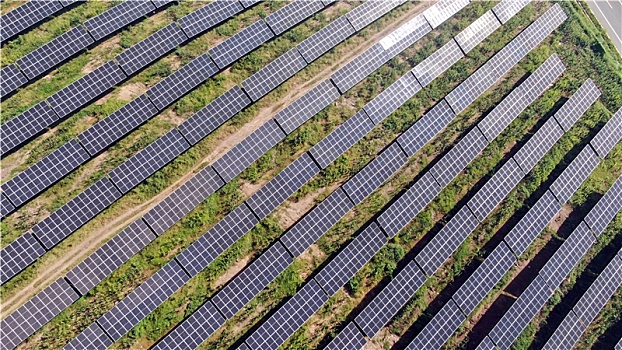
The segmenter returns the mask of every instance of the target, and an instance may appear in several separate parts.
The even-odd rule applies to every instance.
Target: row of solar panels
[[[86,292],[148,243],[156,237],[140,219],[118,235],[85,261],[69,273],[68,278],[73,274],[79,276],[72,280],[78,290]],[[222,181],[209,166],[184,185],[157,207],[145,216],[145,221],[149,222],[149,217],[157,218],[163,221],[168,221],[169,226],[165,227],[154,224],[155,230],[162,230],[162,232],[222,185]],[[324,90],[328,88],[338,93],[328,80],[314,89],[303,98],[281,112],[279,120],[287,120],[286,115],[299,117],[295,113],[295,109],[309,108],[311,100],[331,98],[330,102],[337,97],[327,96]],[[37,322],[32,322],[25,318],[17,333],[10,335],[17,344],[38,329]],[[55,289],[50,287],[40,293],[43,298],[53,298],[58,295]],[[48,320],[55,316],[55,312],[44,312],[36,315],[42,320]],[[30,313],[31,304],[23,306],[16,314]],[[367,7],[372,9],[376,6],[371,3]],[[170,208],[159,212],[157,208]],[[324,107],[312,107],[318,109],[315,113]],[[290,126],[298,122],[288,122]],[[17,336],[22,340],[15,340]],[[214,105],[216,101],[209,105]],[[20,316],[15,316],[21,320]],[[370,23],[374,20],[370,19]]]

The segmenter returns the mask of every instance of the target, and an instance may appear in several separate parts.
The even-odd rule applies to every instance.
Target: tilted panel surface
[[[412,72],[415,76],[421,85],[425,87],[448,69],[461,58],[465,56],[464,55],[455,40],[451,40],[444,45],[418,64],[412,69]]]
[[[585,327],[580,319],[576,315],[574,312],[570,311],[565,317],[554,333],[549,339],[543,348],[544,350],[572,349],[576,343],[581,337],[585,329]]]
[[[508,21],[525,6],[530,3],[531,0],[513,0],[511,1],[502,1],[493,7],[492,11],[493,11],[501,23],[505,24]]]
[[[309,64],[356,32],[345,16],[342,16],[327,25],[306,39],[299,43],[296,47],[307,62],[308,62]]]
[[[456,330],[466,319],[460,310],[452,300],[449,300],[409,345],[406,349],[410,350],[421,349],[440,349]]]
[[[527,143],[520,148],[512,158],[516,161],[525,174],[529,173],[534,167],[555,144],[559,139],[563,136],[564,132],[558,124],[553,118],[549,118],[538,130],[535,135],[532,136]]]
[[[39,257],[43,255],[46,251],[43,246],[39,243],[31,233],[25,233],[3,248],[0,252],[0,261],[2,265],[0,280],[0,284],[4,284],[6,282],[35,261]]]
[[[430,24],[432,28],[436,28],[464,7],[469,4],[469,0],[441,0],[423,12],[423,14],[427,20]]]
[[[360,30],[377,19],[381,17],[389,11],[405,2],[407,0],[388,0],[384,1],[368,1],[355,8],[345,15],[357,31]]]
[[[587,224],[595,233],[598,236],[603,233],[606,228],[613,219],[622,209],[622,176],[620,176],[608,191],[590,211],[584,219]]]
[[[22,5],[0,16],[0,41],[3,42],[16,35],[26,29],[48,17],[62,9],[62,7],[60,3],[56,1],[28,1]]]
[[[181,18],[177,21],[189,38],[194,37],[244,10],[239,1],[213,1],[205,6]]]
[[[48,126],[52,124],[59,119],[55,112],[51,109],[44,100],[29,109],[0,125],[0,136],[1,154],[4,155],[43,130]]]
[[[550,187],[551,191],[561,203],[566,203],[571,198],[574,193],[581,185],[598,165],[600,161],[595,152],[589,147],[585,147],[573,161],[566,168]]]
[[[601,158],[605,158],[613,148],[622,138],[622,106],[607,123],[590,142],[590,143]]]
[[[555,114],[555,118],[560,124],[565,131],[568,131],[575,123],[595,101],[600,95],[600,91],[596,85],[591,79],[587,79],[577,91],[573,95],[574,98],[569,99]]]
[[[84,25],[88,31],[95,40],[99,40],[129,24],[155,10],[155,6],[150,1],[146,1],[125,1],[113,7],[97,16],[85,21]]]
[[[356,57],[332,75],[331,78],[342,94],[344,93],[361,81],[382,65],[388,60],[388,56],[380,44],[376,44]]]
[[[307,64],[296,48],[292,48],[243,81],[241,85],[246,93],[250,96],[253,101],[256,101],[284,82],[306,66]]]
[[[524,175],[518,165],[510,158],[484,185],[467,203],[468,207],[479,220],[483,221],[519,183],[522,179]]]
[[[96,349],[105,349],[112,345],[113,341],[105,333],[97,323],[93,323],[70,342],[62,348],[65,350],[73,350]]]
[[[423,15],[418,15],[402,25],[380,40],[379,43],[387,53],[389,59],[394,57],[420,39],[432,30],[432,29],[425,19]]]
[[[356,326],[354,322],[350,322],[344,329],[340,331],[338,335],[323,349],[328,350],[341,350],[345,349],[354,350],[361,349],[366,345],[366,340],[364,336]]]
[[[450,121],[454,119],[455,115],[445,100],[442,100],[402,134],[397,140],[399,144],[406,153],[408,157],[411,157],[433,138],[437,134],[441,131],[448,125]]]
[[[323,9],[324,5],[320,1],[306,0],[295,0],[266,17],[265,20],[275,33],[278,36],[290,28],[317,12]]]
[[[263,20],[259,20],[229,38],[208,51],[210,56],[218,66],[222,69],[234,62],[241,57],[255,49],[265,42],[272,38],[274,35],[268,26]]]
[[[2,193],[0,198],[0,217],[4,218],[6,216],[13,212],[15,209],[14,205],[10,202],[8,198]]]
[[[401,106],[418,92],[422,89],[415,77],[411,73],[407,73],[365,105],[364,110],[373,121],[377,125]]]
[[[28,79],[24,75],[17,67],[15,64],[11,64],[4,67],[0,72],[0,85],[1,89],[0,96],[4,97],[19,87],[27,83]]]
[[[615,255],[608,264],[572,309],[585,325],[590,324],[597,317],[604,306],[616,291],[622,284],[622,259]]]
[[[461,48],[463,52],[468,53],[487,37],[499,28],[501,25],[492,11],[488,11],[483,15],[472,23],[466,28],[455,36],[455,40]]]

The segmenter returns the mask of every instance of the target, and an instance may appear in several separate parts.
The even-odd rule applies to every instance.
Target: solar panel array
[[[455,40],[465,54],[468,53],[492,33],[496,30],[501,27],[501,23],[497,19],[492,11],[488,11],[483,15],[472,23],[466,28],[455,36]],[[509,3],[513,1],[505,1]]]
[[[466,319],[454,302],[450,300],[443,307],[426,327],[416,337],[406,348],[407,350],[424,349],[439,349],[452,334]]]
[[[456,42],[453,39],[429,56],[411,70],[421,85],[424,87],[434,80],[460,59],[465,56]]]
[[[265,20],[276,35],[280,35],[287,30],[317,12],[323,9],[324,5],[319,1],[300,0],[296,0],[283,7],[266,17]]]
[[[344,93],[373,72],[386,62],[388,58],[386,53],[380,44],[375,44],[334,73],[332,74],[331,79],[340,92]]]
[[[298,44],[296,47],[307,62],[310,63],[356,32],[346,17],[342,16],[332,22]]]
[[[0,72],[0,95],[3,99],[5,97],[19,87],[25,84],[28,80],[15,64],[11,64],[2,68]]]
[[[25,233],[4,247],[0,252],[0,260],[2,264],[2,268],[0,271],[0,284],[4,284],[18,273],[34,262],[34,261],[45,253],[45,249],[36,239],[31,233]]]
[[[576,190],[597,166],[599,164],[600,160],[594,151],[589,147],[585,147],[579,154],[550,187],[552,193],[553,193],[560,203],[566,203],[571,197]]]
[[[194,37],[222,22],[236,14],[241,12],[244,9],[238,1],[213,1],[197,10],[181,18],[177,21],[182,29],[186,34],[190,38]]]
[[[540,128],[541,132],[535,134],[528,143],[521,147],[512,158],[515,160],[525,174],[529,173],[537,163],[539,159],[543,157],[561,137],[564,133],[564,132],[554,118],[549,118]]]
[[[415,95],[422,88],[413,74],[407,73],[379,94],[373,99],[365,105],[364,110],[374,123],[378,124],[391,114],[398,108]]]
[[[531,0],[515,0],[511,1],[502,1],[495,6],[492,10],[502,24],[504,24],[508,21],[525,6],[530,3]]]
[[[418,15],[402,25],[379,41],[379,43],[386,52],[389,58],[392,58],[410,46],[432,30],[432,29],[426,20],[423,15]]]
[[[564,130],[568,131],[585,111],[587,110],[600,95],[599,89],[591,79],[588,79],[579,89],[575,94],[577,98],[570,100],[561,107],[555,115],[556,120],[558,121]]]
[[[259,20],[242,30],[208,51],[209,55],[220,68],[223,69],[241,57],[252,51],[273,37],[274,35],[268,26],[263,20]]]
[[[437,27],[444,22],[469,3],[469,0],[441,0],[433,6],[425,10],[423,14],[433,29]]]
[[[467,205],[478,220],[483,221],[494,209],[510,192],[522,179],[524,174],[516,163],[510,158],[495,174],[469,201]]]
[[[4,218],[6,216],[15,210],[15,207],[6,196],[2,193],[0,193],[0,217]]]
[[[38,133],[40,131],[59,119],[59,118],[44,100],[19,115],[0,125],[0,133],[1,155],[3,156]]]
[[[599,132],[590,142],[590,143],[600,157],[605,158],[609,153],[622,138],[622,106]]]
[[[441,131],[448,125],[450,121],[454,119],[455,115],[445,100],[442,100],[429,111],[410,128],[405,131],[396,141],[410,158],[412,156],[418,151],[437,134]]]
[[[326,350],[361,349],[366,345],[366,340],[363,334],[359,330],[354,322],[350,322],[344,329],[340,331],[338,335],[324,348]]]
[[[155,6],[150,1],[125,1],[113,7],[97,16],[85,21],[84,24],[89,33],[96,41],[101,39],[126,26],[140,18],[155,10]]]
[[[394,8],[404,3],[407,0],[389,0],[385,1],[372,1],[366,2],[358,6],[345,15],[355,29],[357,31],[362,29]]]
[[[19,34],[23,31],[59,11],[63,8],[59,2],[55,1],[29,1],[10,11],[0,16],[0,42],[4,42]]]
[[[105,349],[112,345],[113,343],[109,336],[105,334],[105,333],[97,323],[93,323],[63,348],[63,350],[72,350],[95,349]]]
[[[589,227],[593,230],[597,237],[601,235],[605,230],[610,221],[622,210],[622,177],[619,177],[614,184],[587,215],[584,220]]]

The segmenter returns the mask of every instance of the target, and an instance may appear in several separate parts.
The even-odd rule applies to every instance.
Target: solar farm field
[[[0,216],[0,349],[442,349],[599,349],[621,346],[622,300],[622,59],[585,2],[512,0],[492,1],[447,0],[287,1],[227,0],[203,1],[139,0],[110,2],[65,0],[1,4]]]

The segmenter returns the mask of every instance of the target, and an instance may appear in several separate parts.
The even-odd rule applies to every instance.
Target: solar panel
[[[155,350],[162,350],[164,349],[173,350],[181,348],[190,349],[194,349],[198,348],[202,341],[207,338],[223,325],[225,321],[224,317],[217,310],[212,303],[208,301],[175,328],[152,348]]]
[[[0,331],[3,348],[14,348],[57,315],[69,305],[78,299],[78,295],[74,292],[69,284],[64,279],[60,278],[12,313],[5,319],[0,322]]]
[[[548,283],[552,289],[557,289],[562,282],[564,281],[579,261],[588,250],[596,241],[596,240],[585,223],[581,222],[575,229],[571,235],[565,241],[539,272],[539,276]]]
[[[91,157],[87,153],[76,140],[71,140],[45,157],[40,161],[15,176],[1,186],[3,192],[11,201],[14,205],[19,206],[31,199],[70,172],[77,168]]]
[[[10,11],[0,16],[0,41],[4,42],[28,28],[57,12],[62,9],[61,3],[54,1],[29,1]]]
[[[157,237],[153,233],[142,220],[136,220],[131,224],[105,243],[105,244],[68,272],[66,278],[81,295],[84,295],[141,250]]]
[[[502,1],[495,6],[492,10],[501,23],[504,24],[508,21],[525,6],[530,3],[531,0],[514,0],[510,1]]]
[[[245,107],[250,104],[250,100],[242,90],[236,85],[218,97],[185,121],[179,125],[178,129],[187,140],[193,145],[201,140],[210,133]]]
[[[62,118],[77,110],[105,92],[127,77],[114,62],[110,61],[74,82],[48,98],[47,101],[61,119]]]
[[[3,284],[9,280],[27,267],[46,252],[44,248],[35,238],[31,233],[25,233],[10,243],[1,250],[0,253],[2,268],[0,272],[0,284]]]
[[[494,343],[493,342],[489,337],[485,337],[480,343],[477,348],[477,350],[496,350],[498,349]]]
[[[602,309],[616,291],[622,284],[622,260],[615,256],[612,259],[572,309],[574,312],[584,324],[589,325],[598,315]]]
[[[119,189],[124,193],[126,193],[141,182],[163,167],[190,147],[178,130],[173,129],[162,136],[131,158],[120,165],[109,173],[110,178]]]
[[[616,350],[622,350],[622,339],[620,339],[620,341],[616,344],[615,349]]]
[[[225,182],[229,182],[278,143],[285,138],[286,134],[282,131],[274,120],[269,120],[216,161],[213,166],[217,173],[223,178]]]
[[[512,158],[516,161],[525,174],[529,173],[534,167],[563,135],[565,133],[553,118],[549,118],[538,130],[517,152]]]
[[[344,285],[387,243],[387,239],[380,228],[375,223],[371,223],[363,232],[352,241],[341,251],[325,266],[320,271],[314,278],[314,279],[330,297],[332,296]]]
[[[350,118],[324,138],[309,150],[309,152],[323,170],[355,144],[374,128],[374,124],[367,115],[363,109]]]
[[[109,116],[99,121],[82,133],[77,136],[82,146],[93,156],[104,150],[118,140],[149,119],[157,114],[157,110],[146,95],[141,95],[116,111]]]
[[[622,138],[622,109],[621,107],[590,142],[592,146],[601,158],[605,158],[609,153]]]
[[[295,47],[288,51],[277,58],[242,82],[241,85],[245,92],[250,96],[253,101],[256,101],[284,82],[307,65],[305,61]]]
[[[292,132],[305,122],[318,113],[341,95],[329,79],[324,81],[307,92],[302,96],[277,113],[274,118],[284,131],[288,134]]]
[[[245,205],[240,205],[177,256],[176,259],[185,270],[193,276],[199,273],[235,242],[254,227],[259,221],[253,214],[251,210]]]
[[[490,180],[489,179],[479,191],[471,198],[467,204],[477,219],[483,221],[502,201],[518,184],[522,179],[524,175],[518,165],[510,158],[493,176]]]
[[[296,47],[307,62],[310,63],[355,33],[355,30],[345,16],[342,16],[327,25],[306,39],[299,43]]]
[[[0,217],[4,218],[6,216],[13,212],[15,209],[14,205],[10,202],[10,201],[4,194],[0,194]]]
[[[61,4],[62,6],[66,8],[76,3],[80,3],[88,1],[86,0],[58,0]]]
[[[423,209],[431,202],[433,198],[440,193],[441,189],[428,171],[388,208],[378,217],[377,222],[388,235],[391,239],[402,229]]]
[[[115,59],[126,73],[126,74],[131,75],[136,72],[145,67],[187,40],[188,38],[179,27],[176,23],[171,23],[147,37],[147,38],[132,46],[115,57]]]
[[[261,219],[266,217],[276,208],[320,171],[318,167],[307,153],[304,153],[251,196],[246,202],[256,215]]]
[[[155,9],[155,7],[150,1],[125,1],[111,8],[97,16],[85,21],[84,25],[93,38],[97,41],[105,37],[126,26],[144,16]]]
[[[390,58],[394,57],[417,41],[432,30],[432,29],[425,19],[423,15],[418,15],[402,25],[397,29],[393,31],[382,39],[379,42]]]
[[[466,319],[454,302],[449,300],[409,345],[406,349],[410,350],[419,349],[440,349],[457,329]]]
[[[391,145],[343,185],[344,190],[356,205],[360,203],[383,184],[387,180],[396,173],[399,168],[406,164],[407,158],[397,143],[392,143]]]
[[[205,53],[203,54],[164,79],[149,89],[147,93],[153,103],[161,110],[174,102],[212,76],[218,72],[218,68]]]
[[[299,0],[295,0],[271,14],[264,19],[277,36],[279,35],[317,12],[321,11],[324,6],[320,1]]]
[[[354,206],[342,189],[339,188],[329,196],[307,214],[284,234],[280,239],[284,246],[296,257],[298,257],[344,216]]]
[[[598,88],[592,80],[588,78],[582,85],[573,95],[574,98],[569,99],[555,114],[554,117],[560,124],[565,131],[568,131],[574,124],[596,100],[600,96],[600,92]]]
[[[551,192],[556,196],[560,203],[566,203],[571,198],[573,194],[581,185],[598,165],[600,160],[594,151],[589,147],[585,147],[566,169],[562,173],[550,187]]]
[[[67,350],[72,350],[95,349],[105,349],[112,345],[113,341],[109,338],[97,323],[93,323],[70,342],[62,349]]]
[[[222,22],[240,12],[244,9],[238,1],[224,1],[214,1],[187,15],[181,18],[177,22],[189,38],[194,37]]]
[[[407,73],[365,105],[364,109],[368,116],[372,119],[375,124],[378,124],[401,106],[407,101],[414,96],[417,92],[421,90],[421,86],[416,79],[411,73]]]
[[[245,340],[246,344],[252,349],[260,349],[265,350],[270,349],[275,350],[282,344],[299,328],[329,299],[315,281],[311,280],[281,307],[264,323]]]
[[[359,55],[337,71],[330,77],[333,82],[343,94],[381,66],[388,60],[388,56],[380,44],[376,44]]]
[[[385,288],[380,291],[355,319],[356,323],[368,337],[373,338],[391,319],[406,303],[425,282],[426,278],[414,261],[410,261],[398,275],[393,278]]]
[[[1,69],[0,74],[1,96],[4,97],[11,93],[19,87],[20,87],[27,83],[28,80],[14,64],[10,64]]]
[[[598,236],[603,233],[607,226],[622,209],[622,177],[618,177],[616,181],[608,191],[590,211],[584,219],[587,224],[595,233]]]
[[[516,261],[516,259],[511,250],[504,244],[500,243],[468,279],[462,285],[455,293],[452,297],[453,301],[460,307],[464,314],[469,315],[495,286],[510,269]]]
[[[437,134],[441,131],[454,119],[455,115],[445,100],[442,100],[414,124],[405,131],[397,140],[399,144],[406,153],[408,157],[411,157],[433,138]]]
[[[412,72],[422,86],[426,86],[434,80],[448,69],[461,58],[465,56],[458,45],[454,40],[451,40],[413,68]]]
[[[236,348],[236,350],[250,350],[250,348],[244,343],[241,344],[241,345]]]
[[[128,295],[105,314],[96,321],[108,335],[115,341],[119,339],[136,325],[189,280],[189,277],[183,270],[176,260],[172,260],[141,285]]]
[[[440,230],[415,258],[415,260],[425,273],[430,276],[434,274],[442,265],[475,229],[479,223],[474,215],[470,211],[468,207],[463,206],[459,212]]]
[[[122,195],[116,188],[107,178],[103,178],[89,187],[84,191],[40,222],[32,228],[34,234],[48,250],[53,247],[69,235],[101,212]]]
[[[293,263],[293,259],[286,250],[283,245],[277,242],[262,254],[251,264],[246,268],[211,299],[214,304],[228,320],[230,319],[258,294],[262,290],[268,286],[271,282],[289,266]]]
[[[430,169],[430,172],[441,186],[445,187],[473,161],[484,149],[487,146],[488,142],[476,126],[466,135],[445,155]]]
[[[550,191],[546,191],[540,199],[536,203],[511,231],[507,235],[504,240],[517,256],[521,255],[531,243],[557,214],[562,207]]]
[[[153,230],[158,235],[163,234],[178,221],[190,212],[217,190],[225,184],[211,167],[206,167],[178,188],[152,209],[145,214],[143,219]]]
[[[84,49],[94,42],[92,38],[82,26],[78,26],[62,34],[46,44],[29,53],[16,61],[17,64],[25,75],[31,80],[37,77],[73,55]]]
[[[19,115],[2,124],[0,127],[1,137],[0,135],[1,153],[4,155],[37,134],[42,130],[59,119],[58,117],[44,100]]]
[[[500,27],[501,25],[492,11],[488,11],[485,13],[454,37],[455,40],[464,53],[468,53],[486,38]]]
[[[463,8],[469,3],[469,0],[441,0],[423,12],[423,14],[433,29],[437,27]]]
[[[263,20],[259,20],[229,38],[223,42],[212,48],[208,52],[210,56],[219,67],[223,69],[238,59],[252,51],[273,37],[274,35],[268,26]]]
[[[546,303],[553,293],[547,284],[538,275],[526,289],[525,289],[489,334],[492,341],[502,349],[509,349],[524,329],[537,314]]]
[[[570,311],[565,317],[554,333],[544,346],[543,349],[549,350],[560,349],[572,349],[576,343],[581,337],[586,327],[581,322],[574,312]]]
[[[328,350],[338,350],[349,349],[353,350],[362,349],[365,345],[367,341],[364,336],[356,326],[354,322],[351,322],[323,349]]]
[[[384,1],[368,1],[356,7],[347,13],[346,16],[354,28],[358,31],[362,29],[393,9],[398,6],[404,3],[407,0],[388,0]]]
[[[178,0],[151,0],[151,1],[156,7],[157,8],[164,6],[172,2],[176,2]]]

